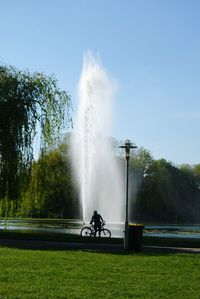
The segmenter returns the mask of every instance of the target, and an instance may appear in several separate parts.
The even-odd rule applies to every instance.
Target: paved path
[[[15,239],[1,239],[0,242],[0,247],[4,246],[5,247],[11,247],[24,249],[43,250],[70,250],[68,249],[79,250],[85,249],[92,250],[113,251],[119,251],[123,250],[123,246],[122,245],[114,244],[101,244],[83,243],[63,242],[54,241],[34,240],[29,240],[19,239],[21,240]]]
[[[38,240],[12,239],[14,240],[8,239],[0,239],[0,247],[10,247],[23,249],[44,250],[94,250],[110,252],[116,252],[120,253],[124,252],[123,245],[117,244],[102,244],[80,243],[64,242],[48,241]],[[200,248],[188,248],[172,247],[150,246],[143,246],[143,252],[172,253],[191,253],[200,254]]]
[[[193,253],[200,254],[200,248],[190,248],[174,247],[169,247],[153,246],[144,246],[143,249],[144,251],[153,252],[158,252],[175,253]]]

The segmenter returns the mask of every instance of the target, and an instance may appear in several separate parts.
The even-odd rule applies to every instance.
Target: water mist
[[[79,83],[79,103],[74,125],[74,131],[72,135],[72,160],[75,177],[76,177],[80,193],[80,202],[82,209],[83,221],[87,222],[90,220],[94,210],[97,210],[107,222],[122,222],[124,219],[124,203],[123,180],[121,172],[115,156],[111,139],[113,122],[113,117],[114,95],[116,87],[114,83],[109,77],[107,73],[100,63],[95,59],[91,53],[87,53],[84,57],[83,68]]]

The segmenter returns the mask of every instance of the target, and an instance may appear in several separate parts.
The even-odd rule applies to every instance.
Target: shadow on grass
[[[170,239],[166,239],[144,238],[144,245],[142,251],[127,251],[123,250],[123,239],[111,238],[107,239],[101,238],[90,238],[82,237],[78,235],[66,234],[58,234],[35,233],[27,231],[22,232],[12,231],[0,231],[0,247],[5,247],[29,250],[49,250],[64,251],[68,250],[79,251],[85,251],[90,252],[111,254],[124,255],[157,255],[166,255],[180,253],[200,253],[200,249],[197,249],[197,245],[200,243],[191,243],[186,240],[182,243],[173,241],[173,243]],[[194,248],[189,249],[190,245],[195,245],[196,249]],[[182,249],[180,245],[185,245],[183,246],[188,247],[187,249],[183,248]],[[171,248],[174,246],[179,246],[179,248]]]
[[[122,245],[102,244],[69,243],[61,242],[50,241],[22,240],[9,240],[3,239],[5,240],[0,240],[0,247],[12,248],[24,250],[37,250],[60,251],[80,251],[99,254],[104,254],[136,256],[160,256],[173,255],[179,253],[194,253],[200,253],[200,252],[195,252],[187,250],[183,251],[175,249],[171,249],[162,247],[158,248],[150,248],[144,247],[143,251],[125,251]]]

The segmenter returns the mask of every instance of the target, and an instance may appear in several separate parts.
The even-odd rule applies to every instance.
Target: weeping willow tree
[[[40,137],[40,148],[43,153],[51,146],[59,140],[62,130],[70,125],[71,121],[70,114],[70,97],[67,92],[63,91],[58,88],[58,83],[56,79],[53,75],[47,76],[42,73],[31,73],[28,71],[21,71],[11,66],[3,66],[0,66],[0,199],[6,201],[11,201],[18,198],[22,183],[22,178],[28,178],[28,171],[33,160],[34,153],[33,146],[33,142],[37,133]]]

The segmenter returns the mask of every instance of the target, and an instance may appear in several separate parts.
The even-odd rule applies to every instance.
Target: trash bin
[[[128,249],[130,250],[137,251],[141,251],[142,249],[143,233],[144,225],[138,224],[129,224],[128,231]]]

